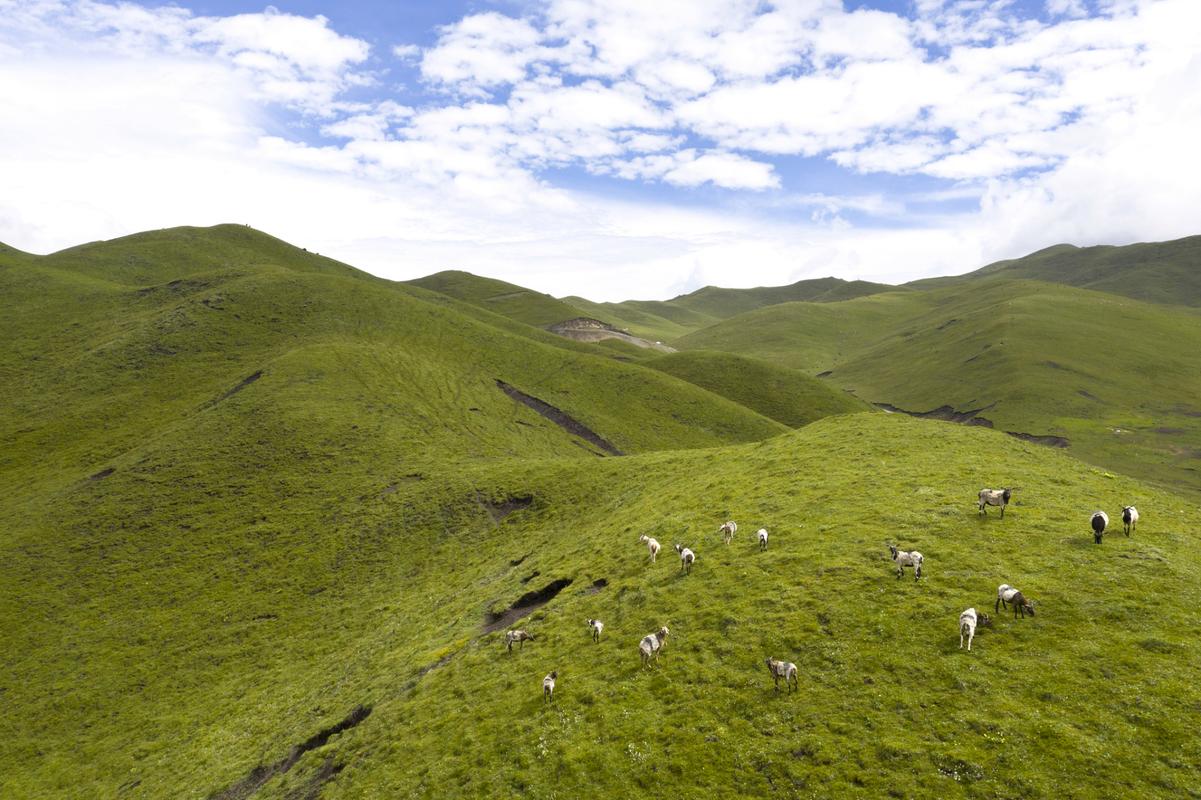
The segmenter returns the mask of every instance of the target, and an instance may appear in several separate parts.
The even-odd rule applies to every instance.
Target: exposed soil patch
[[[206,404],[205,408],[212,407],[236,394],[258,380],[263,376],[263,371],[260,370],[246,377],[235,386],[228,390],[220,396]]]
[[[510,561],[510,566],[514,567],[519,565],[525,561],[529,557],[528,553],[518,558]]]
[[[539,399],[521,391],[500,379],[496,379],[497,386],[514,400],[525,405],[570,433],[583,439],[612,455],[619,456],[624,454],[616,447],[599,435],[559,409]]]
[[[940,331],[945,329],[950,326],[959,322],[960,320],[957,318],[953,318],[936,327],[938,328],[935,329]]]
[[[90,476],[87,480],[92,481],[98,481],[108,477],[116,471],[115,467],[108,467]]]
[[[327,757],[319,768],[300,786],[295,788],[286,795],[286,800],[318,800],[324,785],[332,780],[343,770],[345,765],[337,762],[331,757]]]
[[[562,578],[554,581],[541,589],[524,594],[508,609],[501,613],[486,612],[483,628],[483,633],[490,633],[507,627],[517,620],[528,615],[551,600],[573,581],[569,578]]]
[[[608,585],[608,581],[604,577],[596,580],[585,590],[587,594],[594,594],[600,591]]]
[[[1070,441],[1065,437],[1050,435],[1038,435],[1021,432],[1005,431],[1005,433],[1021,440],[1058,448],[1066,448],[1070,446]]]
[[[1099,398],[1098,398],[1085,390],[1078,390],[1077,393],[1080,396],[1091,401],[1096,402],[1100,402]]]
[[[969,425],[993,428],[993,421],[976,415],[995,406],[996,402],[976,410],[960,412],[947,405],[925,412],[915,412],[906,410],[887,403],[875,403],[876,406],[892,413],[902,413],[910,416],[948,421]],[[1039,435],[1022,432],[1002,431],[1006,434],[1025,441],[1060,448],[1070,447],[1070,441],[1065,437],[1053,435]]]
[[[817,378],[822,378],[827,377],[833,374],[833,370],[828,370],[821,372],[816,375]]]
[[[537,577],[541,574],[539,570],[535,570],[535,571],[528,575],[520,579],[520,583],[524,585],[534,578]]]
[[[494,523],[498,523],[514,512],[528,508],[533,502],[533,496],[511,496],[502,501],[497,502],[477,493],[476,498],[477,502],[488,512]]]
[[[269,765],[260,765],[251,770],[245,778],[222,792],[211,796],[210,800],[244,800],[253,794],[274,776],[284,774],[292,768],[305,753],[323,746],[334,736],[358,725],[371,714],[371,707],[360,705],[351,711],[341,722],[321,730],[301,744],[292,747],[287,756]],[[330,776],[341,770],[340,766]]]
[[[1152,430],[1157,434],[1176,435],[1183,434],[1187,432],[1185,428],[1171,427],[1157,427]]]

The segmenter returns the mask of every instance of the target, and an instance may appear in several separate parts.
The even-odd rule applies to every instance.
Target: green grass
[[[487,309],[503,316],[537,327],[546,327],[581,315],[579,311],[568,303],[513,284],[460,271],[444,271],[406,283],[444,294]]]
[[[255,798],[714,796],[1201,797],[1194,718],[1201,705],[1201,640],[1193,634],[1201,588],[1200,512],[1181,496],[993,431],[876,413],[836,414],[792,432],[765,412],[804,414],[781,394],[750,395],[762,414],[678,378],[440,295],[375,279],[236,226],[159,232],[42,257],[0,251],[4,347],[0,349],[0,515],[0,699],[0,797],[213,797],[365,704],[372,714],[267,781]],[[997,336],[1014,348],[1038,297],[998,284],[998,297],[936,303],[919,291],[800,308],[855,308],[865,322],[895,316],[937,365],[939,312],[958,314],[957,336]],[[989,610],[1000,582],[1015,584],[1038,602],[1038,617],[981,628],[971,655],[957,650],[956,616],[969,605]],[[483,617],[560,578],[573,583],[522,623],[539,638],[509,657]],[[633,455],[608,459],[497,390],[497,377],[556,404]],[[1132,301],[1111,311],[1154,333],[1150,369],[1166,369],[1170,334],[1188,350],[1188,320]],[[745,359],[689,352],[662,359],[695,379],[707,364],[753,382],[782,372]],[[1135,502],[1144,516],[1137,536],[1092,545],[1088,514]],[[845,345],[817,340],[805,346],[815,360],[842,357],[889,359],[871,333],[848,326]],[[1068,290],[1056,299],[1067,341],[1102,333],[1084,323],[1096,293]],[[996,484],[1021,487],[1004,521],[976,517],[975,491]],[[895,581],[884,544],[891,541],[926,554],[926,579]],[[761,660],[770,655],[798,662],[802,693],[776,696]],[[638,667],[637,639],[664,623],[673,631],[663,658],[651,670]],[[679,540],[699,553],[694,574],[683,577],[667,548]],[[555,704],[542,707],[539,682],[553,668],[561,674]],[[652,567],[637,536],[656,535],[666,550]],[[715,529],[727,517],[741,524],[733,545],[724,548]],[[512,497],[531,500],[500,523],[491,509]],[[584,617],[606,621],[605,640],[591,644]],[[758,553],[752,531],[770,528],[771,549]]]
[[[1201,491],[1201,475],[1194,467],[1201,445],[1201,319],[1195,310],[1151,304],[1116,295],[1042,283],[995,277],[918,292],[884,293],[841,303],[781,305],[741,315],[676,341],[684,349],[722,349],[818,375],[868,401],[891,404],[910,411],[927,411],[947,404],[960,411],[977,410],[1002,430],[1068,437],[1073,453],[1096,464],[1192,491]]]
[[[784,368],[754,358],[710,351],[685,351],[662,356],[646,362],[647,366],[676,376],[730,399],[790,427],[800,427],[827,416],[871,410],[870,405],[829,384],[798,371]]]

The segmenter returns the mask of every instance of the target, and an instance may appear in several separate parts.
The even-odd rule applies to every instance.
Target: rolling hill
[[[380,280],[237,225],[155,232],[38,257],[0,249],[0,392],[0,516],[0,691],[6,714],[0,745],[0,797],[257,798],[718,796],[1174,797],[1197,793],[1201,752],[1191,724],[1201,699],[1201,641],[1194,634],[1201,595],[1201,512],[1179,494],[1086,464],[1063,452],[987,430],[889,414],[858,412],[841,390],[745,356],[695,351],[622,363],[620,349],[571,342],[450,296]],[[1093,389],[1110,380],[1093,353],[1123,346],[1121,320],[1142,347],[1105,364],[1138,371],[1105,402],[1130,412],[1180,398],[1155,375],[1192,364],[1192,313],[1078,289],[996,279],[986,289],[891,292],[834,303],[788,303],[746,313],[764,323],[755,342],[718,331],[729,343],[808,370],[824,367],[869,400],[874,392],[966,391],[938,372],[949,359],[998,350],[972,379],[997,389],[997,428],[1040,398],[1068,367]],[[967,606],[990,611],[1000,582],[1017,585],[1038,603],[1034,619],[1000,615],[967,652],[958,650],[956,617]],[[1143,512],[1139,532],[1093,545],[1087,515],[1132,502]],[[1095,348],[1046,368],[1053,379],[1026,378],[1029,347],[1079,347],[1096,338]],[[977,516],[974,493],[983,485],[1020,487],[1005,520]],[[799,664],[801,693],[775,694],[762,660],[771,654]],[[886,542],[922,550],[924,579],[896,581]],[[637,640],[664,623],[672,633],[657,665],[639,667]],[[528,628],[536,639],[508,655],[501,642],[506,625]],[[680,541],[699,553],[693,573],[682,576],[670,547]],[[715,530],[728,517],[741,523],[733,544],[724,547]],[[555,702],[542,704],[541,678],[558,670]],[[659,562],[648,563],[642,533],[664,542]],[[605,636],[593,644],[583,622],[604,619]],[[751,542],[760,525],[773,534],[766,553]]]

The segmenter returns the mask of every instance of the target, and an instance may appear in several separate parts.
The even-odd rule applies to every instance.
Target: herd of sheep
[[[1015,618],[1035,615],[1035,605],[1017,589],[1007,584],[1000,584],[993,614],[1012,606]],[[959,617],[960,649],[965,646],[969,652],[978,625],[988,626],[992,624],[990,616],[972,607],[962,612]],[[798,686],[798,670],[796,664],[768,657],[766,664],[773,679],[775,690],[779,692],[779,682],[783,679],[789,692]],[[923,556],[919,551],[901,551],[890,543],[888,547],[899,579],[904,576],[904,567],[912,567],[915,581],[922,577]],[[669,634],[668,627],[664,627],[643,637],[637,645],[643,666],[659,656]],[[1013,491],[1009,488],[999,489],[983,489],[978,493],[979,513],[987,515],[987,506],[999,506],[1002,520]],[[1110,518],[1105,512],[1098,510],[1090,518],[1095,544],[1100,544]],[[681,572],[689,573],[696,560],[694,550],[677,543],[673,546],[679,556]],[[504,641],[510,653],[515,642],[521,648],[527,640],[534,640],[534,636],[525,630],[515,629],[507,632]],[[1129,537],[1137,525],[1139,515],[1135,506],[1124,506],[1122,512],[1125,535]],[[543,678],[543,697],[545,702],[552,701],[557,678],[557,669]],[[646,545],[651,563],[655,562],[661,549],[660,542],[643,534],[638,541]],[[718,529],[725,544],[729,545],[738,529],[735,521],[724,522]],[[600,620],[589,618],[586,622],[594,642],[599,642],[604,625]],[[757,541],[761,551],[767,548],[769,535],[765,528],[757,531]]]

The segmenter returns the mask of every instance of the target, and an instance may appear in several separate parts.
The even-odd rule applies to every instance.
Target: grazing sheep
[[[555,687],[557,676],[557,671],[553,671],[543,678],[543,690],[544,702],[551,702],[553,699],[553,694]]]
[[[967,650],[971,652],[971,644],[978,624],[987,626],[991,624],[991,619],[987,614],[982,612],[978,613],[974,608],[968,608],[959,616],[960,640],[960,648],[962,649],[964,645],[964,637],[967,636]]]
[[[896,565],[898,570],[897,578],[900,579],[903,575],[903,568],[906,566],[913,566],[916,581],[921,577],[923,560],[922,554],[917,551],[900,551],[893,545],[888,545],[892,559]]]
[[[1090,523],[1094,536],[1094,543],[1100,545],[1102,541],[1104,533],[1109,521],[1108,516],[1104,511],[1095,511],[1091,518]]]
[[[505,643],[510,654],[514,642],[519,643],[519,649],[523,649],[524,641],[528,640],[533,641],[535,637],[524,630],[517,629],[508,631],[505,637]]]
[[[592,619],[587,619],[587,624],[591,632],[593,641],[599,641],[604,625],[600,620]]]
[[[726,522],[719,527],[719,531],[722,535],[724,543],[728,545],[731,543],[733,537],[737,530],[737,523],[731,520]]]
[[[789,692],[792,693],[794,683],[799,691],[798,672],[795,663],[781,661],[773,658],[767,658],[766,663],[772,675],[775,689],[778,693],[778,684],[780,679],[784,679]]]
[[[1123,508],[1122,518],[1124,525],[1125,535],[1129,537],[1135,529],[1139,518],[1138,510],[1133,506],[1127,506]]]
[[[757,534],[759,546],[761,550],[767,549],[769,535],[767,529],[760,529]]]
[[[681,570],[686,573],[690,573],[690,569],[696,558],[694,553],[690,549],[679,544],[675,544],[674,548],[680,556],[681,564]]]
[[[993,611],[998,614],[1001,607],[1007,608],[1009,603],[1013,605],[1015,619],[1021,613],[1023,619],[1028,611],[1032,618],[1035,614],[1034,603],[1026,599],[1020,591],[1006,584],[1001,584],[998,588],[998,597]]]
[[[665,625],[656,632],[643,637],[639,645],[640,657],[644,667],[650,660],[653,656],[657,661],[659,651],[663,649],[665,641],[669,633],[668,629]]]
[[[981,489],[978,495],[979,503],[979,513],[987,514],[986,506],[999,506],[1001,509],[1001,518],[1003,519],[1006,507],[1010,500],[1012,493],[1012,489],[1008,488],[1001,489]]]
[[[642,534],[639,539],[640,542],[646,543],[650,554],[650,560],[654,563],[660,550],[660,543],[655,539]]]

